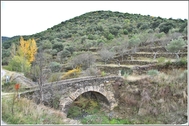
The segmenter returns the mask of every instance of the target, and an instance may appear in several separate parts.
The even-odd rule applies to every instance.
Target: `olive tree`
[[[95,63],[96,59],[94,55],[89,52],[81,54],[80,54],[74,57],[71,61],[72,68],[75,68],[79,66],[83,68],[84,69],[86,69],[90,67]]]
[[[180,50],[184,48],[186,44],[186,43],[180,36],[179,38],[171,41],[166,47],[168,51],[176,54],[177,59],[179,59],[179,56]]]
[[[106,64],[106,62],[110,59],[114,57],[115,53],[110,51],[106,49],[102,49],[97,53],[99,53],[101,57],[105,64]]]
[[[133,47],[133,52],[135,53],[137,49],[137,48],[141,41],[139,37],[135,35],[129,40],[129,45],[132,49]]]

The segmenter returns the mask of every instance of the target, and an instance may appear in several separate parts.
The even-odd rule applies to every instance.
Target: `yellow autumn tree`
[[[20,44],[17,49],[16,46],[17,45],[12,44],[11,50],[11,54],[12,58],[9,63],[8,65],[10,69],[11,70],[20,72],[24,72],[25,73],[30,71],[31,63],[35,60],[35,56],[37,52],[37,47],[36,43],[34,39],[24,40],[24,38],[22,37],[20,37]],[[18,49],[17,51],[15,50]]]
[[[30,39],[26,41],[22,38],[24,37],[20,37],[20,45],[18,51],[18,55],[23,57],[27,59],[30,63],[34,61],[35,60],[35,56],[37,52],[37,48],[36,41],[34,39]]]
[[[35,59],[35,55],[37,52],[37,48],[36,41],[34,39],[30,39],[28,40],[30,44],[28,54],[29,58],[29,62],[33,62]]]

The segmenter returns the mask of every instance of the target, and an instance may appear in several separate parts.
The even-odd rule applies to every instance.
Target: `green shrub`
[[[107,75],[106,74],[103,70],[101,73],[101,77],[102,75],[103,77]]]
[[[81,108],[77,106],[72,106],[74,107],[70,107],[70,109],[69,109],[67,117],[71,118],[76,117],[82,114],[81,109]]]
[[[123,33],[126,35],[128,35],[128,31],[125,29],[124,28]]]
[[[57,42],[53,44],[52,49],[56,49],[58,53],[59,52],[62,51],[64,47],[62,43],[61,42]]]
[[[50,77],[48,78],[48,82],[52,82],[59,81],[60,80],[60,76],[62,76],[62,73],[56,72],[58,73],[52,73]]]
[[[162,57],[161,57],[157,59],[158,63],[164,63],[166,58]]]
[[[169,60],[168,60],[165,65],[167,66],[171,65],[171,61]]]
[[[61,64],[57,62],[51,62],[49,65],[50,68],[52,72],[56,72],[60,71],[61,67]]]
[[[148,75],[153,76],[153,77],[159,73],[159,71],[157,70],[149,70],[147,73]]]
[[[188,58],[184,57],[182,58],[181,58],[174,63],[178,66],[183,66],[187,65],[187,59]]]
[[[19,56],[14,56],[10,61],[8,65],[8,68],[12,71],[23,72],[26,73],[24,72],[29,72],[30,70],[31,65],[30,62],[23,57]]]
[[[182,81],[187,83],[187,70],[184,71],[184,72],[180,74],[179,79]]]
[[[108,40],[110,40],[114,38],[114,35],[110,33],[109,33],[107,37]]]
[[[80,121],[84,124],[133,124],[131,121],[123,119],[117,119],[115,118],[109,119],[108,116],[104,115],[104,113],[98,113],[98,114],[87,116]]]
[[[14,92],[15,91],[14,86],[16,83],[15,81],[11,81],[11,82],[4,83],[2,86],[2,91],[5,92]]]

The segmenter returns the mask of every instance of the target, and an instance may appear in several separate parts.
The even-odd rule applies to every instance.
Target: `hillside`
[[[38,47],[48,48],[53,47],[54,44],[59,43],[63,43],[64,47],[68,46],[72,46],[75,50],[79,50],[83,48],[90,47],[97,47],[103,44],[110,43],[119,38],[128,35],[129,39],[134,34],[151,33],[157,32],[160,33],[164,32],[166,35],[170,35],[170,33],[179,33],[186,37],[187,24],[187,20],[175,19],[167,19],[159,17],[153,17],[149,15],[132,14],[126,13],[115,12],[107,11],[97,11],[93,12],[90,12],[63,22],[52,27],[44,31],[28,36],[23,36],[25,40],[33,37],[37,42]],[[9,63],[4,58],[10,56],[9,49],[12,43],[19,44],[19,35],[11,38],[2,45],[3,49],[3,64]],[[44,44],[51,47],[43,47]],[[161,37],[163,35],[156,35]]]
[[[10,39],[10,37],[6,37],[2,36],[2,43]]]

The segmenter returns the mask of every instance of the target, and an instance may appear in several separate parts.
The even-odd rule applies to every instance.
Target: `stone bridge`
[[[71,79],[63,80],[55,82],[49,83],[43,85],[43,98],[44,104],[52,103],[54,98],[58,98],[59,100],[59,106],[60,110],[67,114],[68,111],[70,106],[74,100],[84,93],[89,92],[95,92],[103,96],[108,102],[108,104],[107,104],[110,110],[112,110],[116,105],[117,107],[118,102],[115,97],[115,93],[116,93],[113,87],[113,86],[117,80],[121,80],[122,82],[122,78],[119,76],[110,76],[104,77],[88,76],[90,77],[86,77]],[[39,88],[40,87],[37,87],[34,89],[21,94],[20,95],[28,98],[33,99],[37,102],[39,102],[40,95]]]

